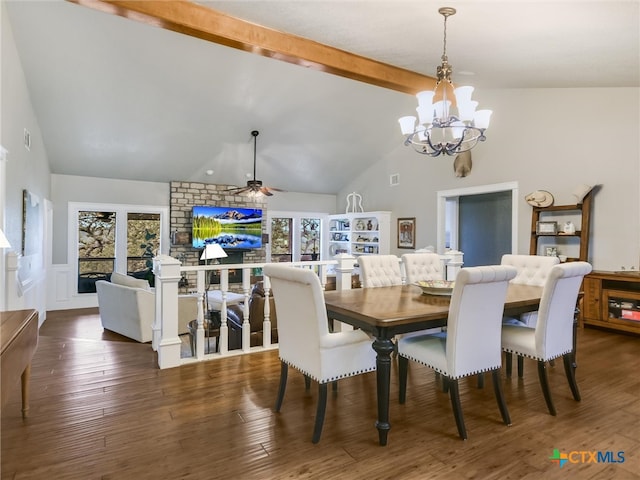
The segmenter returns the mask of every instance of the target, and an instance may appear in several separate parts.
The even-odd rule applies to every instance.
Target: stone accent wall
[[[198,205],[250,208],[259,208],[263,210],[263,218],[266,219],[266,197],[260,197],[255,199],[242,195],[231,194],[227,191],[234,186],[226,185],[207,184],[197,182],[171,181],[170,186],[170,228],[172,241],[170,255],[182,261],[184,265],[198,265],[201,250],[191,247],[192,213],[192,207]],[[258,263],[266,261],[265,247],[243,252],[243,263]],[[189,241],[187,245],[173,245],[173,239],[176,234],[188,235]],[[267,227],[266,221],[263,221],[262,230],[264,235]]]

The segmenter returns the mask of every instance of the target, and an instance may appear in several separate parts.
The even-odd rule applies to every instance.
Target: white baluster
[[[263,333],[263,345],[265,348],[271,346],[271,332],[270,309],[270,303],[269,299],[270,295],[270,281],[268,277],[264,276],[263,278],[264,294],[265,294],[264,301],[264,310]]]
[[[227,302],[228,280],[229,268],[220,269],[220,284],[222,300],[220,315],[221,319],[220,334],[219,338],[220,344],[219,351],[221,355],[228,353],[228,348],[229,344],[228,337],[227,312]]]

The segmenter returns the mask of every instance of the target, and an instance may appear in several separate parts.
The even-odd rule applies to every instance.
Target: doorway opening
[[[465,255],[463,259],[465,266],[499,263],[502,254],[517,252],[518,185],[516,181],[437,192],[437,220],[438,224],[437,243],[438,252],[444,252],[449,249],[462,251]]]

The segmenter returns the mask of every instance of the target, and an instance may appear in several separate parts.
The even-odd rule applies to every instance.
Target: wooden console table
[[[4,407],[17,383],[19,377],[21,378],[22,394],[22,416],[27,418],[29,407],[29,385],[31,361],[38,344],[38,314],[35,309],[0,312],[0,329],[1,351],[0,355],[1,375],[1,407]]]
[[[584,324],[640,334],[640,273],[632,271],[620,272],[594,271],[585,277],[583,285],[584,289],[583,318]]]

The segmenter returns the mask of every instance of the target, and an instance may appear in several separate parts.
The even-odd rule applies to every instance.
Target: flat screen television
[[[262,209],[210,206],[194,206],[192,212],[192,247],[197,248],[204,248],[206,244],[217,243],[224,249],[257,249],[262,247]]]

